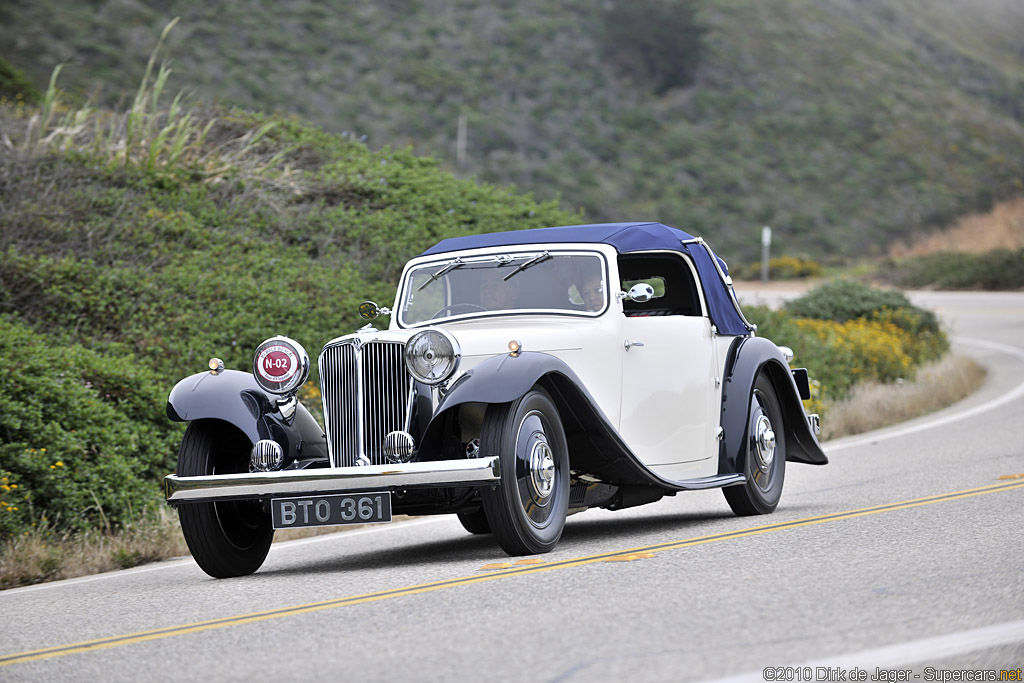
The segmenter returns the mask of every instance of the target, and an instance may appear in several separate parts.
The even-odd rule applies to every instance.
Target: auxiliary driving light
[[[404,431],[394,431],[387,434],[384,439],[382,446],[382,452],[384,457],[391,463],[404,463],[409,461],[415,449],[415,442],[412,436],[408,433]]]
[[[281,465],[283,461],[283,451],[280,445],[276,441],[270,440],[259,440],[253,447],[251,451],[250,464],[250,472],[264,472],[278,469]]]

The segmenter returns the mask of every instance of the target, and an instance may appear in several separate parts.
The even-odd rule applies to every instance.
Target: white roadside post
[[[766,283],[769,278],[769,256],[771,241],[771,228],[765,225],[762,229],[762,239],[761,237],[762,246],[761,282]]]

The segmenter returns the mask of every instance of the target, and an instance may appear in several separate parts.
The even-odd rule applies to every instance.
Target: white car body
[[[626,317],[623,310],[625,295],[616,285],[606,300],[604,309],[594,316],[556,312],[469,313],[403,327],[397,314],[407,293],[410,271],[428,264],[439,267],[455,258],[469,259],[538,251],[536,247],[500,247],[451,252],[409,260],[405,268],[392,312],[389,331],[406,331],[410,336],[424,327],[443,327],[457,339],[463,352],[458,374],[464,373],[488,358],[508,353],[508,341],[517,340],[524,350],[542,352],[560,359],[574,370],[606,417],[642,462],[665,479],[680,481],[711,476],[717,473],[719,411],[724,364],[731,336],[717,334],[707,315],[707,305],[699,289],[701,316]],[[621,283],[616,250],[611,245],[543,244],[545,250],[572,254],[591,253],[601,257],[610,283]],[[688,256],[679,254],[693,277],[697,281],[697,272]]]

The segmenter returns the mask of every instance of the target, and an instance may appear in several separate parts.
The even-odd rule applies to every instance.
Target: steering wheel
[[[443,307],[433,315],[431,319],[436,319],[442,316],[447,310],[453,313],[458,309],[467,309],[461,312],[481,311],[485,312],[489,310],[483,306],[472,303],[459,303],[457,304],[448,305]]]

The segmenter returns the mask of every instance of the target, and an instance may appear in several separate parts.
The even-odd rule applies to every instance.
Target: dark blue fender
[[[705,479],[675,482],[663,478],[649,470],[631,450],[608,420],[575,372],[559,358],[540,352],[524,352],[515,357],[507,354],[488,359],[469,371],[455,382],[441,401],[424,435],[421,448],[421,458],[439,457],[439,444],[447,431],[448,419],[457,408],[469,404],[498,404],[511,402],[521,397],[537,384],[547,390],[558,408],[569,446],[571,469],[597,476],[604,482],[621,486],[631,485],[654,486],[667,491],[700,489],[744,482],[742,477],[710,477]],[[483,456],[498,455],[486,452]]]
[[[170,393],[166,409],[168,418],[174,421],[188,422],[201,419],[218,419],[232,424],[244,433],[252,443],[262,439],[272,439],[282,447],[285,455],[285,468],[300,468],[316,463],[327,464],[329,459],[324,431],[304,406],[297,404],[294,414],[288,420],[282,415],[277,405],[277,397],[262,390],[251,374],[232,370],[224,370],[217,373],[205,372],[196,374],[179,381]]]
[[[756,378],[760,372],[766,372],[775,389],[782,409],[786,443],[786,461],[825,465],[828,460],[807,420],[793,376],[779,348],[768,339],[756,337],[737,337],[730,347],[726,363],[722,402],[721,424],[724,433],[720,448],[719,469],[720,474],[743,472],[751,391]]]

